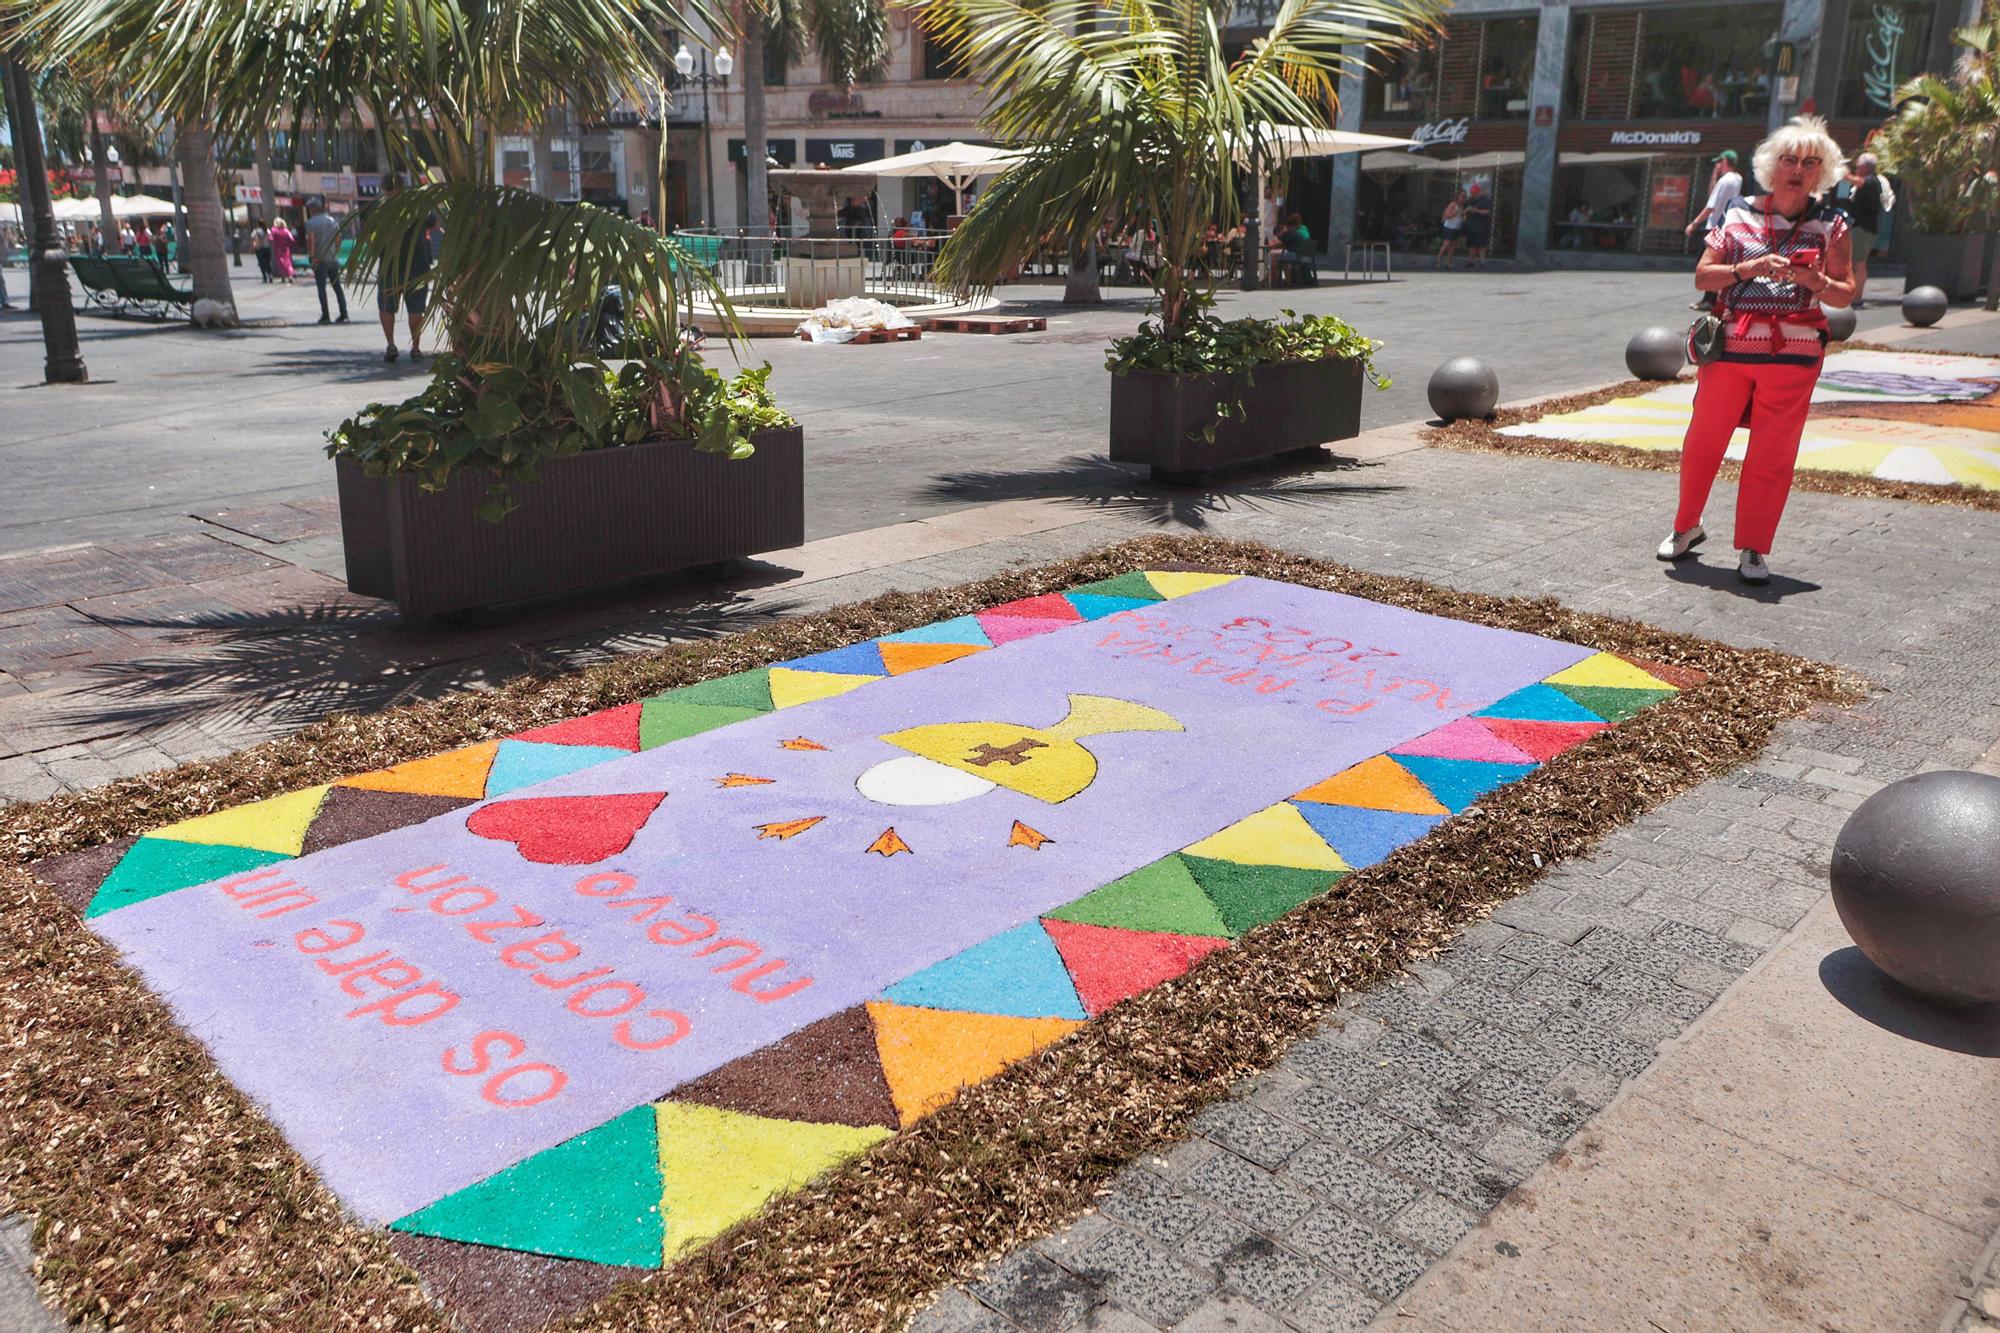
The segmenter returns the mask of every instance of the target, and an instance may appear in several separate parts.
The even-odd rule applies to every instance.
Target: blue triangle
[[[1295,806],[1315,831],[1352,867],[1358,869],[1378,862],[1400,847],[1422,837],[1443,821],[1444,817],[1378,810],[1349,806],[1299,802]]]
[[[1050,1017],[1081,1020],[1087,1017],[1059,953],[1039,921],[1031,921],[985,941],[892,985],[882,995],[887,1001],[912,1006],[1027,1018]]]
[[[615,759],[628,758],[629,751],[612,747],[570,745],[505,739],[501,741],[490,769],[486,790],[488,798],[556,778]]]
[[[1144,599],[1083,593],[1065,593],[1066,600],[1088,621],[1104,618],[1122,611],[1153,606],[1154,602]]]
[[[1581,706],[1562,692],[1545,683],[1536,683],[1504,697],[1489,707],[1477,711],[1473,716],[1536,721],[1600,723],[1605,720]]]
[[[974,616],[967,615],[884,636],[882,641],[897,642],[968,644],[991,647],[992,641]]]
[[[1534,771],[1535,765],[1516,765],[1416,756],[1398,755],[1395,760],[1419,779],[1446,808],[1456,813],[1466,808],[1482,795]]]
[[[888,670],[875,643],[871,640],[778,664],[788,669],[843,674],[887,676]]]

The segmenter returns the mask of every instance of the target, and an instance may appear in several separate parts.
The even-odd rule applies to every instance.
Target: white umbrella
[[[54,219],[59,222],[64,221],[93,220],[100,216],[99,203],[93,198],[66,198],[53,200],[52,211]]]
[[[1263,146],[1266,157],[1274,164],[1294,159],[1342,155],[1351,153],[1404,148],[1417,142],[1408,138],[1296,125],[1279,124],[1265,127]]]
[[[946,183],[954,192],[955,200],[962,200],[963,193],[978,177],[1001,174],[1021,157],[1017,151],[951,140],[947,143],[844,168],[848,172],[894,178],[933,177]]]
[[[112,201],[113,214],[119,218],[169,216],[175,212],[173,202],[144,194],[128,196],[115,196]]]
[[[20,205],[13,203],[0,202],[0,223],[6,223],[19,224],[22,220],[22,213]]]
[[[1359,165],[1362,171],[1371,172],[1399,170],[1422,171],[1435,171],[1447,169],[1448,164],[1419,154],[1395,150],[1384,150],[1366,153],[1361,159]]]

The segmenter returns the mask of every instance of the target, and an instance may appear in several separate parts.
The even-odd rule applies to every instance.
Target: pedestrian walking
[[[1769,581],[1768,557],[1788,494],[1813,389],[1819,377],[1828,333],[1823,305],[1845,306],[1853,297],[1848,219],[1821,196],[1841,178],[1843,155],[1818,116],[1799,116],[1772,133],[1753,152],[1753,173],[1763,193],[1733,202],[1721,227],[1713,231],[1696,274],[1700,289],[1720,293],[1715,314],[1698,321],[1689,338],[1699,366],[1693,413],[1682,447],[1679,506],[1672,531],[1655,552],[1660,560],[1680,560],[1705,540],[1702,512],[1735,429],[1747,423],[1750,438],[1738,488],[1734,537],[1740,579],[1756,585]]]
[[[345,323],[349,320],[347,301],[341,279],[338,251],[341,226],[326,211],[323,203],[314,200],[307,205],[308,216],[304,229],[310,263],[321,309],[320,324]],[[329,284],[337,298],[339,312],[338,321],[331,318],[327,296]]]
[[[163,222],[154,235],[153,243],[156,260],[163,270],[168,269],[172,260],[174,235],[171,222]]]
[[[128,242],[128,250],[142,259],[152,259],[153,236],[148,224],[141,218],[133,237]]]
[[[119,234],[120,254],[129,254],[134,250],[136,243],[136,236],[133,228],[127,223],[120,226]]]
[[[1853,309],[1864,309],[1869,257],[1876,247],[1884,216],[1893,211],[1896,202],[1893,188],[1879,172],[1876,154],[1864,151],[1855,160],[1847,182],[1849,189],[1847,197],[1838,205],[1848,218],[1851,242],[1854,290]]]
[[[274,280],[273,254],[269,233],[260,221],[251,234],[250,243],[259,268],[261,282],[267,284]]]
[[[292,232],[283,217],[279,216],[273,223],[269,236],[272,252],[272,262],[274,274],[277,280],[286,285],[292,285],[294,280],[293,253],[297,243],[296,234]]]
[[[1466,191],[1463,234],[1471,268],[1483,269],[1491,236],[1492,216],[1491,203],[1479,182],[1473,182]]]
[[[1713,160],[1708,197],[1703,208],[1685,229],[1684,234],[1691,237],[1701,232],[1704,239],[1704,250],[1708,241],[1722,225],[1729,206],[1743,194],[1742,179],[1738,165],[1738,156],[1734,150],[1724,150]],[[1715,305],[1716,292],[1708,291],[1702,293],[1690,309],[1709,310]]]
[[[395,337],[395,317],[399,301],[406,313],[410,361],[420,364],[425,357],[420,348],[420,337],[428,302],[428,276],[435,262],[432,235],[437,220],[434,215],[407,237],[396,251],[390,252],[379,276],[377,295],[378,313],[387,344],[383,360],[394,363],[399,355]]]
[[[1442,239],[1436,262],[1437,268],[1449,268],[1462,237],[1466,196],[1465,190],[1457,190],[1446,206],[1441,217]]]

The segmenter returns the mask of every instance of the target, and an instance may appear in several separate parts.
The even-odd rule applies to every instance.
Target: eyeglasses
[[[1780,154],[1777,160],[1780,165],[1790,169],[1801,169],[1816,171],[1823,167],[1823,159],[1817,156],[1809,156],[1802,158],[1794,154]]]

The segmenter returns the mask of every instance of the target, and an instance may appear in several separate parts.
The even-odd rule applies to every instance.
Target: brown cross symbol
[[[966,762],[975,766],[985,767],[1000,762],[1005,762],[1011,766],[1017,766],[1026,761],[1028,750],[1035,748],[1046,748],[1045,743],[1029,738],[1023,738],[1006,747],[996,747],[989,743],[979,744],[968,756]]]

